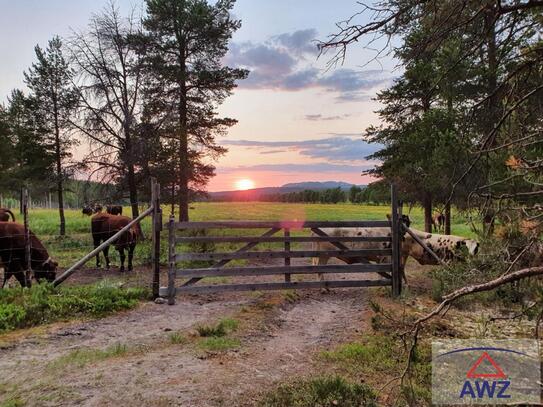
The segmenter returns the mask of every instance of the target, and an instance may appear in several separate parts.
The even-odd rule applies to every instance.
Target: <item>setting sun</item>
[[[235,186],[236,190],[246,190],[253,189],[255,186],[255,184],[252,180],[248,179],[241,179],[235,182]]]

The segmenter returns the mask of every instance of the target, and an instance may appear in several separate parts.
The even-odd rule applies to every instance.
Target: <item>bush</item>
[[[149,296],[148,290],[141,288],[126,288],[107,280],[95,284],[85,286],[56,288],[47,283],[33,285],[30,289],[26,288],[14,288],[0,290],[0,333],[12,330],[75,317],[86,316],[99,317],[113,312],[132,308],[137,305],[139,301]]]
[[[328,407],[339,406],[348,407],[377,406],[376,401],[376,396],[370,387],[364,384],[351,383],[339,376],[330,376],[307,380],[303,380],[290,384],[285,384],[280,386],[276,389],[265,396],[261,403],[262,406],[271,407],[288,407],[292,406],[301,407]]]
[[[481,243],[481,253],[474,257],[466,256],[465,261],[456,261],[445,267],[441,267],[435,270],[432,275],[432,296],[435,301],[441,301],[443,296],[457,289],[468,285],[482,283],[497,278],[505,272],[517,253],[508,253],[512,248],[501,241],[489,240]],[[534,295],[538,288],[533,284],[517,285],[507,284],[493,291],[480,293],[455,301],[456,306],[461,306],[475,299],[484,303],[489,303],[499,301],[506,305],[519,302]],[[519,263],[519,268],[523,265]]]

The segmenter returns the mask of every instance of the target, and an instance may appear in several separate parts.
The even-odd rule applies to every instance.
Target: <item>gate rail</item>
[[[176,222],[172,215],[166,225],[169,236],[169,256],[168,287],[160,287],[160,296],[168,296],[168,304],[174,304],[176,294],[227,291],[266,290],[309,288],[356,287],[392,286],[393,295],[399,295],[401,291],[400,266],[400,219],[395,188],[392,186],[392,220],[374,221],[235,221],[195,222]],[[303,281],[296,282],[291,280],[291,275],[326,274],[332,273],[377,273],[384,278],[373,280],[367,279],[353,280]],[[230,277],[265,276],[284,275],[284,282],[268,282],[207,285],[201,286],[195,284],[205,277]],[[194,243],[246,243],[242,248],[229,252],[177,252],[177,245]],[[257,236],[177,236],[177,231],[194,229],[223,231],[231,229],[264,230],[264,234]],[[390,233],[382,236],[330,236],[321,229],[328,228],[390,228]],[[291,258],[320,257],[335,257],[348,264],[342,265],[291,265]],[[284,265],[262,266],[251,265],[231,267],[225,267],[231,260],[257,260],[284,259]],[[337,250],[291,250],[291,243],[318,243],[329,242]],[[385,248],[377,248],[351,249],[343,243],[354,242],[391,243]],[[201,268],[186,268],[178,267],[178,263],[185,261],[214,261],[213,266]],[[265,251],[250,251],[261,243],[283,243],[281,250]],[[291,236],[292,231],[310,230],[312,236]],[[369,263],[368,256],[376,256],[389,261],[373,264]],[[189,279],[179,286],[175,286],[177,278]],[[275,236],[282,231],[282,236]]]

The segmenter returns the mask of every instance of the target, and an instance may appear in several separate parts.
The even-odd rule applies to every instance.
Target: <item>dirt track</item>
[[[147,303],[134,310],[99,320],[50,326],[45,333],[24,335],[0,351],[0,402],[10,397],[19,398],[30,406],[98,406],[121,405],[144,406],[208,406],[253,405],[263,391],[290,377],[314,373],[314,357],[318,352],[345,341],[365,328],[368,318],[367,301],[368,289],[339,289],[325,295],[317,291],[299,291],[295,297],[280,292],[263,294],[247,293],[184,297],[174,306]],[[216,353],[205,352],[197,347],[194,332],[195,325],[214,322],[227,315],[242,321],[236,334],[241,343],[239,349]],[[77,349],[89,348],[102,350],[118,343],[126,345],[127,353],[85,363],[61,362]],[[189,338],[186,344],[172,344],[169,339],[171,333],[178,331]]]

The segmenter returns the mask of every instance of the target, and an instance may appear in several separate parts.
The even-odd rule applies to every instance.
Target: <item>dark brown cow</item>
[[[89,216],[102,212],[103,207],[99,204],[87,204],[83,206],[82,213],[85,215]]]
[[[445,226],[445,215],[439,212],[434,214],[432,218],[433,222],[434,230],[436,232],[444,232]]]
[[[91,219],[91,229],[95,248],[110,238],[133,220],[123,216],[113,215],[106,213],[100,213],[95,215]],[[132,263],[134,250],[138,240],[142,236],[140,224],[134,225],[130,230],[122,234],[120,238],[113,244],[120,255],[121,264],[120,271],[124,272],[125,253],[124,250],[128,249],[128,271],[132,271],[133,268]],[[109,246],[103,250],[106,263],[106,267],[108,270],[110,266],[109,253]],[[96,255],[96,265],[100,268],[100,254]]]
[[[8,209],[2,208],[0,208],[0,222],[7,222],[10,220],[10,216],[11,216],[12,221],[15,222],[15,217],[12,211]]]
[[[106,208],[106,212],[109,214],[114,215],[122,215],[123,207],[120,205],[108,205]]]
[[[15,276],[23,287],[27,286],[24,271],[26,270],[25,257],[25,249],[24,226],[14,222],[0,222],[0,264],[4,269],[4,279],[2,285],[2,289],[10,276]],[[54,281],[56,274],[57,263],[51,259],[46,249],[38,238],[30,231],[31,255],[31,266],[34,276],[38,281],[42,279],[49,281]]]

